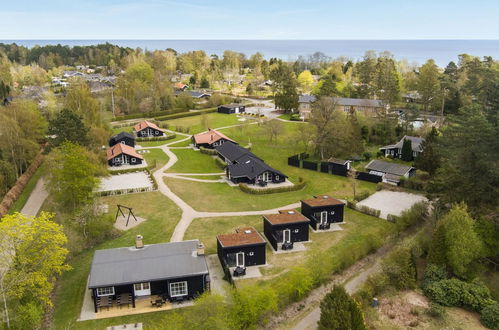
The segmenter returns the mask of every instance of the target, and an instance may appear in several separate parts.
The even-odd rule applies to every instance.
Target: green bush
[[[416,270],[411,251],[412,249],[411,245],[406,244],[401,246],[396,247],[382,263],[382,269],[388,278],[390,284],[399,290],[412,289],[416,287]]]
[[[377,210],[364,205],[358,206],[360,205],[357,205],[355,206],[357,211],[371,216],[378,217],[380,216],[380,210]]]
[[[488,305],[482,309],[481,314],[481,323],[487,327],[492,329],[495,330],[499,330],[499,303],[496,302],[496,303]]]
[[[159,141],[163,141],[170,140],[176,138],[176,134],[172,133],[174,134],[168,134],[163,136],[153,137],[140,137],[136,138],[137,143],[138,142]]]
[[[42,321],[44,312],[42,307],[39,303],[31,302],[26,303],[18,305],[15,312],[12,324],[15,329],[38,329]]]
[[[258,189],[253,188],[248,185],[244,183],[241,183],[237,186],[239,186],[240,190],[246,193],[258,195],[259,194],[268,194],[284,192],[295,191],[303,189],[306,185],[306,181],[305,181],[300,177],[297,184],[295,184],[292,186],[287,186],[270,188]]]
[[[445,308],[437,303],[431,302],[426,312],[429,316],[436,318],[442,318],[445,316],[446,312]]]
[[[357,194],[356,195],[354,199],[357,202],[361,201],[369,197],[372,193],[369,191],[364,191]]]
[[[216,157],[215,160],[215,164],[224,171],[227,166],[227,165],[223,160],[218,157]]]
[[[301,121],[300,115],[297,113],[293,114],[290,115],[290,120],[293,121]]]
[[[422,287],[424,291],[425,291],[428,286],[435,282],[438,282],[442,280],[447,279],[448,275],[445,265],[441,265],[431,264],[432,263],[428,264],[425,270],[423,282]]]
[[[356,210],[356,204],[357,202],[353,200],[347,199],[347,207],[351,209]]]
[[[217,151],[214,149],[210,149],[203,147],[201,147],[199,148],[201,153],[211,155],[217,155]]]
[[[141,113],[127,114],[129,115],[116,116],[114,120],[117,121],[127,120],[131,119],[148,118],[153,118],[157,116],[161,116],[170,114],[175,113],[181,111],[186,111],[182,109],[174,109],[172,110],[168,110],[152,112]]]
[[[489,290],[483,283],[476,281],[469,283],[455,278],[438,281],[428,285],[425,291],[428,296],[434,301],[445,306],[449,306],[462,307],[479,313],[483,308],[495,302],[491,298]]]

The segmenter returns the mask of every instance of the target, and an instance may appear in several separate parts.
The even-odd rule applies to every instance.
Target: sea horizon
[[[203,50],[209,55],[215,54],[221,56],[225,50],[230,50],[243,53],[248,56],[260,51],[267,59],[274,57],[289,61],[295,61],[300,56],[307,56],[319,51],[332,58],[343,57],[354,60],[360,60],[366,51],[372,50],[377,52],[390,51],[397,60],[406,60],[410,63],[421,64],[431,58],[440,66],[445,66],[451,61],[457,62],[460,54],[467,54],[480,57],[489,56],[499,59],[499,39],[2,39],[0,43],[15,43],[30,48],[37,46],[55,45],[60,44],[64,46],[84,46],[109,43],[124,47],[139,48],[146,50],[154,50],[171,48],[181,53],[196,50]]]

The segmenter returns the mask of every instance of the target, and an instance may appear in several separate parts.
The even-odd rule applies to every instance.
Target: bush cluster
[[[274,188],[257,189],[253,188],[248,185],[244,183],[239,183],[239,187],[242,191],[246,193],[258,195],[259,194],[268,194],[284,192],[295,191],[303,189],[306,185],[306,181],[304,179],[300,177],[297,184],[292,185],[294,186],[272,187]]]
[[[199,148],[201,153],[211,155],[217,155],[217,151],[214,149],[210,149],[203,147],[201,147]]]
[[[481,311],[481,320],[482,324],[494,330],[499,330],[499,303],[495,303],[487,306]]]
[[[224,171],[227,166],[227,165],[223,160],[218,157],[216,157],[215,160],[215,164]]]
[[[210,109],[206,109],[197,111],[183,112],[165,115],[160,116],[156,116],[153,118],[160,121],[167,120],[181,118],[187,117],[200,115],[204,113],[210,113],[217,112],[217,108],[208,108]]]
[[[137,113],[119,116],[116,116],[115,121],[119,121],[132,119],[147,118],[153,118],[157,116],[161,116],[181,112],[186,110],[183,109],[174,109],[170,110],[166,110],[153,112]]]
[[[369,191],[364,191],[357,194],[356,195],[354,199],[357,202],[359,202],[369,197],[372,193]]]
[[[172,134],[167,134],[163,136],[153,137],[140,137],[136,138],[137,143],[138,142],[146,141],[163,141],[170,140],[176,138],[176,134],[174,133]]]

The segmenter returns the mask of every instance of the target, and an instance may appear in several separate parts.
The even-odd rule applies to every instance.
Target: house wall
[[[302,214],[311,220],[310,224],[314,230],[317,230],[317,226],[320,221],[320,215],[322,211],[328,211],[327,218],[327,223],[339,223],[344,221],[344,205],[336,205],[328,206],[312,207],[307,204],[302,202],[301,211]]]
[[[219,113],[232,114],[236,113],[235,110],[235,108],[220,106],[219,105],[218,110]],[[244,113],[245,111],[245,106],[240,106],[239,109],[239,113]]]
[[[117,155],[117,156],[109,160],[108,161],[108,165],[111,166],[118,166],[122,164],[122,158],[125,157],[129,165],[138,165],[142,164],[142,159],[141,159],[131,156],[124,154],[120,154],[122,155]]]
[[[278,244],[282,243],[283,237],[283,231],[289,229],[291,232],[291,242],[301,242],[309,240],[309,232],[308,228],[309,224],[305,222],[300,223],[296,223],[282,224],[272,225],[268,220],[264,219],[264,233],[272,247],[277,251],[278,249]]]
[[[140,137],[150,137],[159,136],[163,136],[164,134],[162,131],[147,127],[137,132],[137,136]]]
[[[236,253],[240,252],[244,252],[245,256],[245,266],[262,265],[266,263],[266,243],[254,244],[241,246],[231,247],[222,247],[219,241],[217,239],[217,253],[221,262],[222,266],[235,267],[235,257]]]

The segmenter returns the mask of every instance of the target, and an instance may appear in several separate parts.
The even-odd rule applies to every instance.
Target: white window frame
[[[291,231],[290,229],[287,229],[283,230],[283,242],[281,243],[285,244],[283,243],[287,243],[286,238],[286,233],[288,234],[289,242],[291,242]]]
[[[328,218],[328,212],[326,211],[322,211],[320,214],[320,223],[323,224],[327,224]]]
[[[96,293],[98,297],[105,296],[110,296],[115,295],[115,291],[114,286],[109,286],[111,287],[101,287],[96,289]],[[99,291],[103,291],[102,290],[106,291],[104,293],[100,293]]]
[[[180,281],[178,282],[172,282],[169,284],[170,290],[170,296],[173,297],[177,297],[184,296],[188,295],[188,286],[187,281]],[[179,289],[182,289],[182,292],[179,291]]]
[[[244,252],[240,252],[236,253],[236,267],[245,267],[245,256]],[[239,260],[238,256],[239,256],[242,255],[242,266],[239,262]]]
[[[276,175],[275,178],[276,182],[277,181],[280,179],[279,175]]]

